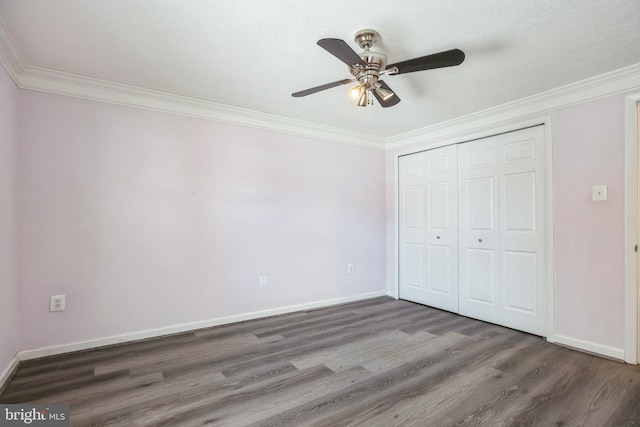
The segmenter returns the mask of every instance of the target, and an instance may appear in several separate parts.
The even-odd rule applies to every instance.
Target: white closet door
[[[425,277],[427,270],[425,265],[426,241],[425,214],[426,162],[425,153],[419,153],[408,156],[402,157],[399,160],[399,297],[411,301],[424,303],[426,286]]]
[[[455,312],[458,310],[457,188],[457,149],[454,145],[400,158],[400,298]]]
[[[545,234],[544,147],[544,128],[540,126],[459,145],[459,193],[460,213],[459,217],[460,247],[460,314],[495,323],[540,335],[546,335]]]
[[[499,243],[500,239],[499,222],[498,157],[496,143],[489,138],[458,145],[459,208],[459,243],[460,247],[459,260],[459,276],[460,292],[459,314],[499,324]]]
[[[496,138],[499,149],[500,175],[500,243],[500,292],[501,324],[520,330],[546,336],[547,301],[546,296],[546,263],[544,147],[544,127],[540,126],[498,136]]]

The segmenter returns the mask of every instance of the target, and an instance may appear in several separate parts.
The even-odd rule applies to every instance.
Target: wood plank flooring
[[[541,338],[404,301],[378,298],[328,308],[296,313],[93,350],[23,362],[1,397],[0,403],[70,403],[72,426],[528,426],[582,426],[611,427],[640,425],[640,368],[551,345]]]

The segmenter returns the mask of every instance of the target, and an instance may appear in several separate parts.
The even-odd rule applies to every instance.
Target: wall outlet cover
[[[50,312],[53,312],[64,311],[66,307],[66,296],[64,295],[54,295],[50,297]]]

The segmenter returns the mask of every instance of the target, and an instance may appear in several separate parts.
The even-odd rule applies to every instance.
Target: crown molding
[[[385,138],[331,127],[182,96],[27,65],[21,73],[17,73],[17,84],[21,88],[127,106],[216,121],[370,148],[391,150],[408,145],[465,133],[498,123],[549,113],[550,111],[639,88],[640,84],[640,63],[515,101],[409,132]],[[20,64],[21,56],[18,51],[16,64]]]
[[[362,133],[349,131],[332,127],[250,110],[133,86],[126,85],[28,65],[4,22],[0,17],[0,62],[19,88],[55,94],[168,113],[233,124],[294,135],[383,150],[385,146],[384,138]]]
[[[279,116],[158,91],[106,81],[28,65],[18,77],[18,84],[20,88],[127,106],[193,117],[307,137],[384,150],[384,138],[311,123]]]
[[[416,143],[424,143],[441,137],[450,137],[511,120],[527,118],[536,115],[548,114],[553,110],[640,88],[640,63],[634,65],[586,79],[528,97],[433,125],[386,138],[385,149],[390,150]]]
[[[17,85],[19,85],[18,82],[19,76],[26,67],[26,62],[20,50],[18,49],[14,39],[2,19],[0,17],[0,62]]]
[[[537,115],[546,114],[553,110],[640,88],[640,63],[505,104],[408,132],[385,138],[250,110],[143,88],[111,82],[28,65],[5,24],[0,17],[0,62],[20,88],[74,97],[119,105],[193,117],[317,139],[382,150],[392,150],[408,145],[427,142],[439,138],[452,137],[512,120],[519,120]]]

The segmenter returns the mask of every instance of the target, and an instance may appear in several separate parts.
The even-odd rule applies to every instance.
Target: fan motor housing
[[[380,38],[379,33],[371,29],[365,29],[356,33],[354,40],[363,50],[359,55],[366,65],[365,66],[359,65],[350,68],[350,72],[359,83],[366,88],[370,89],[374,87],[378,80],[380,71],[385,69],[387,62],[387,56],[381,53],[369,50]]]
[[[368,88],[373,87],[379,78],[379,72],[385,68],[387,63],[387,58],[384,54],[367,50],[359,55],[367,65],[363,67],[360,65],[354,67],[350,67],[350,72],[360,84]]]

